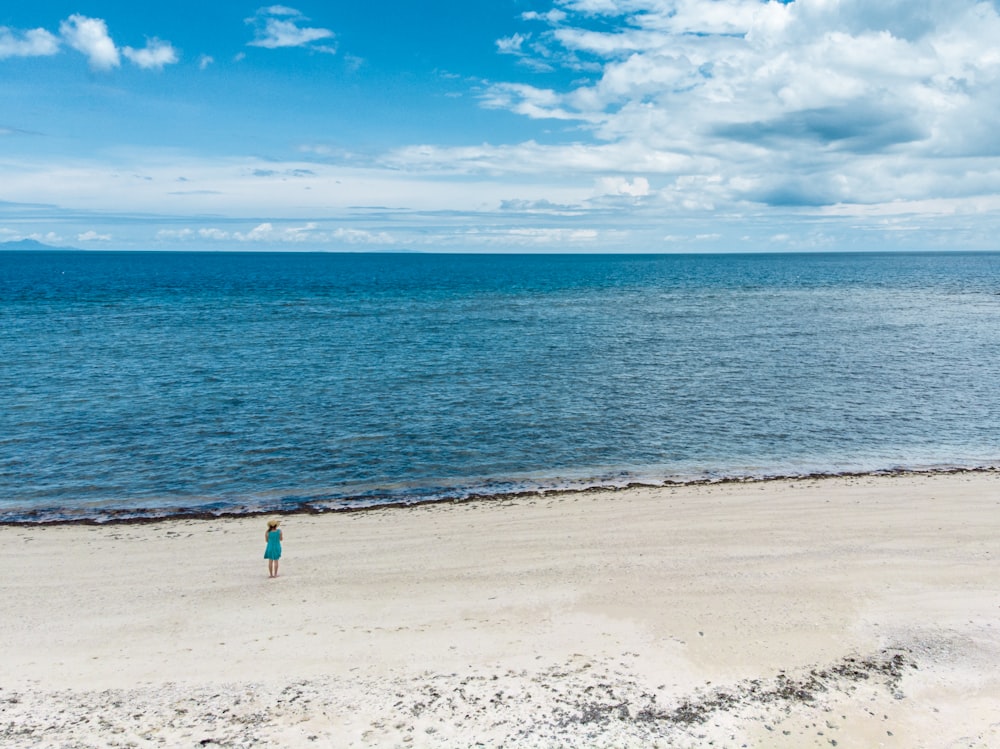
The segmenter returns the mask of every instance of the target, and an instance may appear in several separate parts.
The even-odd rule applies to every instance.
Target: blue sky
[[[793,0],[523,0],[260,4],[223,1],[154,4],[38,1],[0,7],[0,242],[25,238],[90,249],[221,249],[493,251],[781,251],[915,249],[998,249],[1000,212],[1000,0]]]

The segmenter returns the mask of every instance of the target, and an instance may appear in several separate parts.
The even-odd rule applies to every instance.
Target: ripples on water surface
[[[308,500],[320,506],[588,484],[997,464],[1000,453],[1000,254],[884,254],[661,256],[541,256],[0,252],[0,518],[101,516],[113,511],[285,509]]]

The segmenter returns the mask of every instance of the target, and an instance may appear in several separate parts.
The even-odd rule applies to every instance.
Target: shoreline
[[[283,515],[285,557],[276,581],[266,576],[262,518],[167,519],[153,523],[103,525],[21,525],[0,527],[0,556],[8,605],[0,621],[8,661],[0,683],[0,742],[21,746],[282,746],[553,747],[760,747],[990,747],[1000,741],[1000,472],[961,472],[717,483],[517,497],[508,500],[417,505],[407,510]]]
[[[275,515],[287,516],[361,513],[386,509],[403,509],[440,504],[462,504],[513,500],[521,498],[571,496],[592,493],[612,493],[637,489],[666,489],[680,487],[715,486],[734,484],[752,484],[874,477],[895,477],[965,474],[1000,474],[1000,466],[994,464],[968,467],[948,465],[941,467],[913,468],[906,467],[879,469],[869,471],[815,472],[796,474],[721,476],[716,478],[678,479],[666,478],[659,482],[631,481],[626,483],[589,484],[585,482],[578,488],[542,488],[492,493],[475,492],[450,494],[407,500],[370,500],[359,498],[347,498],[339,500],[347,504],[329,507],[315,506],[319,502],[331,500],[306,500],[286,506],[274,506],[266,509],[224,510],[218,512],[184,507],[166,514],[134,514],[142,512],[154,513],[154,509],[133,507],[109,508],[96,517],[6,520],[0,517],[0,527],[32,527],[72,525],[103,526],[160,523],[175,520],[204,520],[248,518]],[[25,515],[56,510],[26,510]]]

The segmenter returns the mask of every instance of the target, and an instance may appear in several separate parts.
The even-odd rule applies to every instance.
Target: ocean
[[[173,515],[324,510],[587,487],[827,474],[998,467],[1000,454],[1000,253],[905,253],[706,255],[552,255],[80,252],[0,252],[0,521],[102,520]]]

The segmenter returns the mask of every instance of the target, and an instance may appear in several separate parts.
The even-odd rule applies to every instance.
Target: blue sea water
[[[340,507],[594,485],[910,469],[998,466],[1000,453],[1000,253],[696,255],[528,255],[2,252],[0,256],[0,520],[17,521]]]

